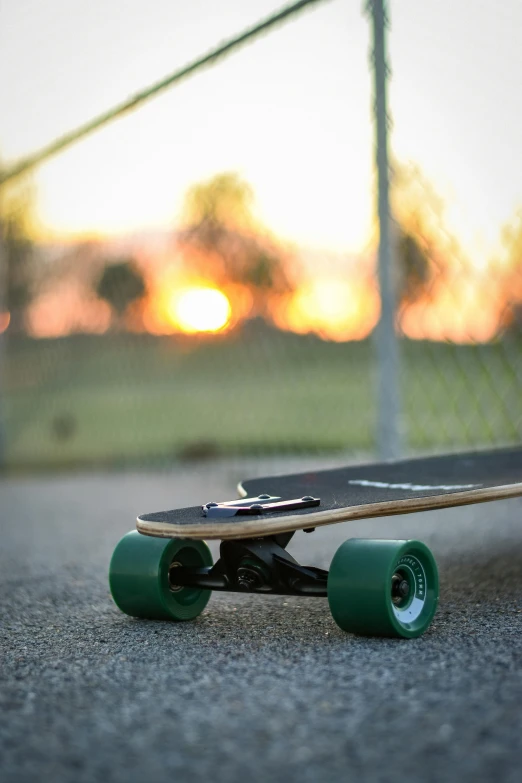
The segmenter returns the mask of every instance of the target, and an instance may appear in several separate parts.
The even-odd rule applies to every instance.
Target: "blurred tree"
[[[400,301],[413,302],[423,295],[434,275],[431,260],[414,235],[399,229],[399,234],[397,242],[397,259],[399,266],[398,274],[399,280],[399,293]]]
[[[395,163],[392,190],[392,211],[397,224],[396,233],[397,285],[399,303],[404,305],[415,301],[429,294],[431,288],[449,274],[462,255],[457,242],[444,225],[444,202],[418,166],[412,163],[405,165]]]
[[[522,337],[522,300],[517,300],[519,301],[509,303],[508,308],[508,312],[509,322],[508,326],[510,331],[515,335]]]
[[[107,302],[111,308],[113,315],[113,325],[119,328],[130,304],[144,297],[146,291],[146,287],[143,275],[137,267],[133,259],[129,258],[119,260],[115,262],[108,262],[103,269],[98,279],[95,283],[95,291],[97,296]]]
[[[254,224],[253,211],[253,191],[250,185],[233,172],[225,172],[214,176],[210,180],[193,185],[186,194],[183,211],[184,222],[193,227],[212,226],[234,230],[250,230]]]
[[[25,314],[36,292],[35,287],[34,243],[32,237],[34,226],[34,196],[30,184],[25,180],[3,189],[0,195],[0,213],[1,233],[3,241],[3,255],[5,267],[3,271],[3,290],[2,304],[10,314],[9,334],[17,334],[25,332]]]
[[[290,256],[270,236],[268,232],[256,220],[253,213],[253,192],[251,186],[234,173],[222,173],[205,182],[192,186],[186,194],[183,212],[183,220],[186,227],[178,236],[183,253],[186,267],[192,272],[203,276],[219,285],[235,284],[247,287],[252,294],[255,314],[265,314],[269,295],[289,293],[293,288],[290,279]]]
[[[510,332],[522,336],[522,209],[517,211],[513,219],[502,229],[502,240],[506,253],[502,263],[496,265],[495,274],[502,274],[505,279],[505,299],[506,303],[504,317],[504,323]]]

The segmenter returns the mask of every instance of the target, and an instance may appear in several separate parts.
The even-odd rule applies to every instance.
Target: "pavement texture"
[[[338,629],[331,618],[326,600],[215,594],[199,619],[188,623],[164,623],[132,619],[119,612],[109,595],[107,573],[113,548],[139,512],[233,498],[237,480],[250,474],[298,469],[301,465],[218,464],[180,468],[169,472],[2,479],[0,483],[1,548],[0,553],[0,777],[3,783],[45,781],[289,781],[489,781],[517,783],[522,779],[522,502],[517,499],[458,509],[330,526],[311,535],[297,534],[288,548],[300,561],[326,568],[338,545],[348,537],[421,538],[431,547],[440,565],[441,605],[430,630],[420,639],[407,641],[358,638]]]

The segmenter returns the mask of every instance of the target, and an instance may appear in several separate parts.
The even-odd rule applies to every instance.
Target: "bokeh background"
[[[350,457],[380,453],[378,384],[387,381],[375,340],[381,309],[377,270],[375,99],[371,3],[319,0],[267,32],[121,116],[1,187],[2,261],[0,315],[0,462],[7,471],[171,464],[191,459],[305,454]],[[400,0],[389,7],[387,24],[393,281],[399,407],[393,423],[403,455],[520,443],[522,427],[522,119],[518,105],[522,4],[485,0],[469,5],[440,0]],[[0,11],[0,156],[4,176],[22,159],[164,77],[274,12],[273,0],[177,3],[165,0],[70,3],[60,0],[3,0]]]

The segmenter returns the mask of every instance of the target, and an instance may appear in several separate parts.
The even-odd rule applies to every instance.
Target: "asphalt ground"
[[[308,535],[298,533],[288,549],[302,562],[327,568],[336,547],[347,537],[421,538],[431,547],[440,565],[441,605],[430,630],[418,640],[363,639],[340,631],[330,617],[327,600],[214,594],[204,613],[195,622],[175,624],[132,619],[119,612],[108,593],[107,571],[112,549],[140,512],[234,497],[237,479],[276,467],[218,463],[159,473],[84,475],[50,478],[5,478],[0,481],[0,651],[0,778],[5,783],[24,781],[266,781],[394,781],[488,781],[520,783],[522,773],[522,502],[517,499],[458,509],[336,525]]]

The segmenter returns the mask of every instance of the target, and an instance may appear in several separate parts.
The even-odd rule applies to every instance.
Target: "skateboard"
[[[328,571],[299,564],[285,549],[296,531],[311,533],[319,526],[374,517],[418,512],[513,497],[522,495],[522,448],[512,448],[362,465],[247,480],[238,485],[240,499],[216,502],[211,500],[194,507],[138,515],[136,528],[119,542],[112,557],[109,577],[112,595],[119,609],[132,616],[153,619],[189,620],[203,612],[213,590],[327,598],[334,621],[342,630],[363,635],[411,638],[420,636],[429,626],[437,609],[439,586],[437,567],[431,551],[419,540],[347,539],[335,553]],[[220,539],[220,556],[215,565],[204,539]]]

